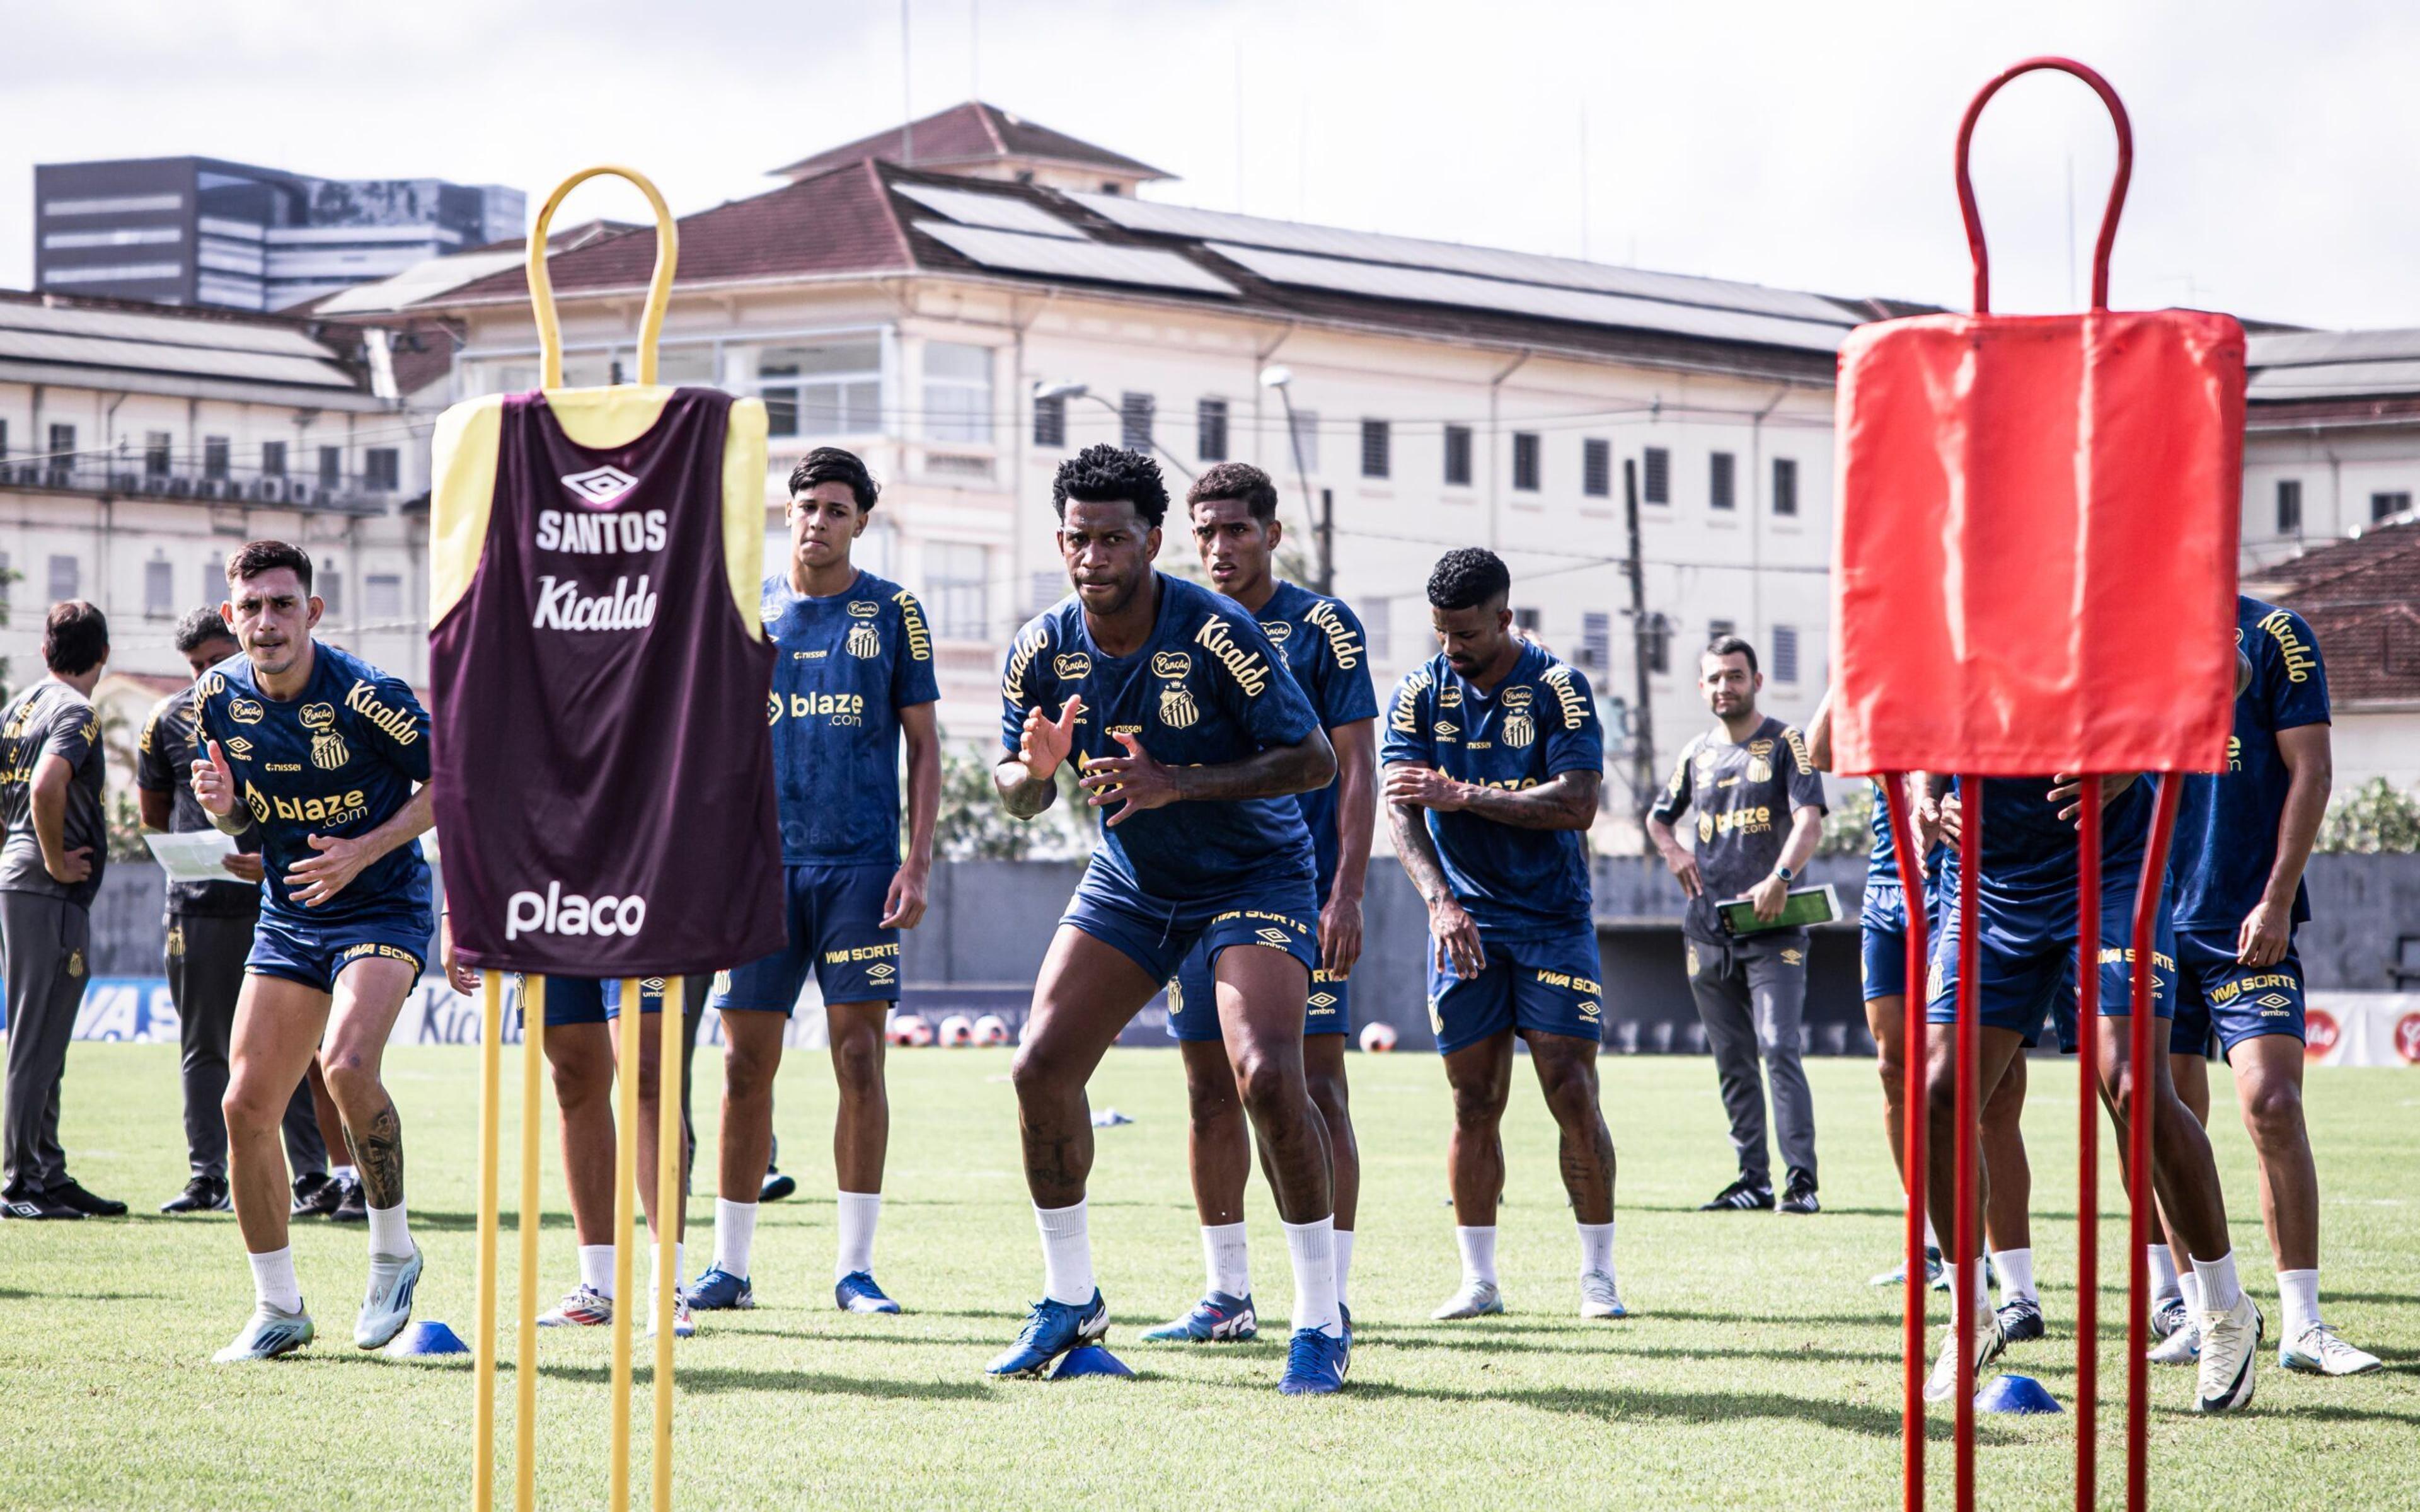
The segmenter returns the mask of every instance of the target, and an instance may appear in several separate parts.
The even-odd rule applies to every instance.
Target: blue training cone
[[[1976,1406],[1978,1411],[1998,1413],[2056,1413],[2064,1411],[2056,1399],[2034,1378],[2013,1374],[2001,1374],[1977,1394]]]
[[[1135,1373],[1103,1346],[1094,1343],[1073,1350],[1063,1357],[1048,1378],[1053,1381],[1082,1377],[1131,1378]]]
[[[380,1351],[387,1356],[399,1359],[415,1359],[469,1354],[469,1347],[449,1326],[441,1321],[418,1321],[409,1325]]]

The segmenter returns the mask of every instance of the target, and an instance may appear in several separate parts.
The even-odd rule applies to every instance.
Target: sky
[[[835,3],[426,0],[397,6],[11,0],[0,62],[0,287],[29,284],[34,163],[194,152],[332,177],[427,177],[516,185],[536,201],[565,173],[605,160],[644,168],[683,213],[773,187],[768,169],[974,96],[1176,174],[1147,198],[1816,290],[1967,305],[1970,273],[1949,165],[1959,116],[1977,86],[2020,57],[2063,52],[2098,67],[2123,95],[2136,130],[2133,181],[2112,270],[2112,302],[2121,308],[2185,304],[2314,326],[2420,326],[2420,280],[2410,275],[2420,215],[2419,7],[2345,0],[2316,6],[2246,0],[2039,0],[2023,7],[1857,0],[1683,6],[1512,0],[908,0]],[[1976,133],[1974,175],[1993,248],[1995,309],[2079,307],[2113,154],[2108,118],[2081,84],[2039,74],[2004,90]],[[565,217],[639,216],[636,195],[605,183],[580,190]]]

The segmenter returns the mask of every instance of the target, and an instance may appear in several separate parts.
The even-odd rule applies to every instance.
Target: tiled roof
[[[1097,166],[1145,178],[1166,178],[1172,176],[1138,161],[1025,119],[978,100],[952,107],[901,128],[893,128],[811,156],[776,171],[780,176],[797,177],[871,159],[924,165],[962,165],[1013,158],[1040,159],[1064,163]]]
[[[2245,591],[2294,609],[2311,625],[2326,661],[2332,700],[2339,705],[2385,702],[2420,704],[2420,521],[2407,520],[2370,529],[2356,538],[2331,544],[2268,569],[2245,582]]]

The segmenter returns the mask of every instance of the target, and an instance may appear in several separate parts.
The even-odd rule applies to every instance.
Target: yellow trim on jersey
[[[765,633],[759,611],[762,593],[768,482],[768,413],[761,399],[753,397],[736,398],[729,410],[723,473],[723,526],[726,570],[737,609],[752,639],[763,640]]]
[[[503,395],[492,395],[452,406],[439,417],[432,438],[432,486],[430,535],[430,623],[433,628],[442,622],[468,590],[481,559],[495,489],[500,451]]]

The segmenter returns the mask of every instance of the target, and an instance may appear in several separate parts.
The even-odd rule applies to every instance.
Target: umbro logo
[[[1264,928],[1257,932],[1258,938],[1272,948],[1284,949],[1292,943],[1286,933],[1275,928]]]
[[[627,494],[639,482],[636,478],[617,468],[608,465],[580,472],[562,476],[560,482],[585,503],[593,507],[608,506]]]
[[[2280,994],[2272,993],[2264,995],[2256,1000],[2257,1005],[2264,1008],[2283,1010],[2290,1006],[2292,1000]]]

